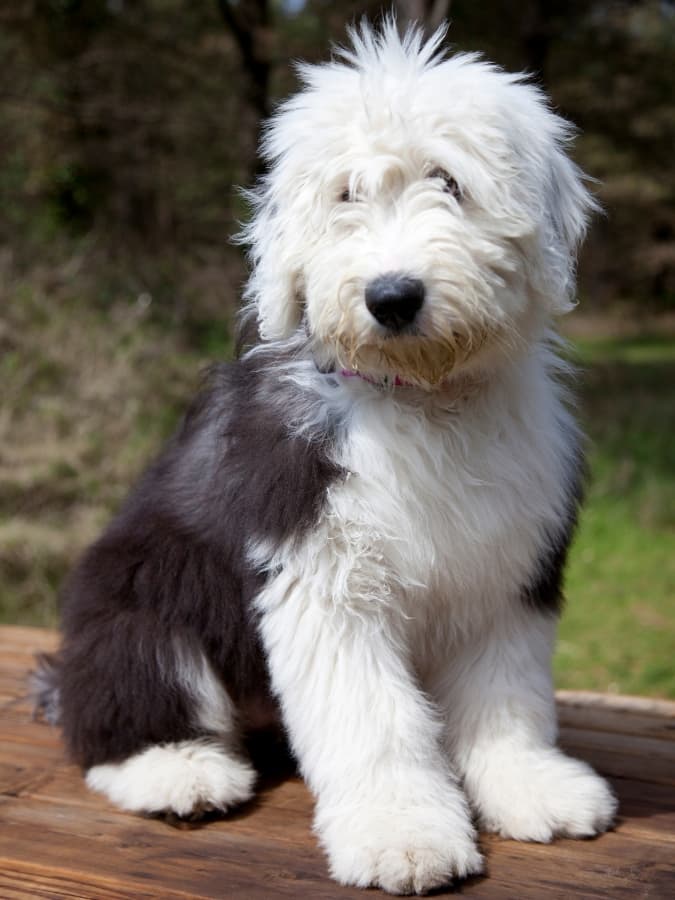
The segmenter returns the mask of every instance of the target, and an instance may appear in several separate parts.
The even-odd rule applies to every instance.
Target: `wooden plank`
[[[88,873],[86,883],[76,874],[57,872],[50,868],[34,863],[23,865],[13,860],[2,860],[0,864],[0,896],[5,900],[53,900],[58,897],[64,900],[108,900],[127,900],[132,897],[136,900],[157,900],[160,896],[172,900],[185,900],[199,895],[173,890],[164,885],[159,888],[153,889],[138,881],[131,882],[116,878],[110,881]]]
[[[675,786],[675,744],[633,735],[613,733],[609,737],[606,733],[570,728],[562,728],[560,732],[560,744],[567,752],[584,760],[604,774],[619,777],[633,778],[647,782]]]
[[[675,702],[648,698],[607,695],[585,692],[558,691],[556,695],[559,722],[562,728],[581,729],[647,737],[675,743]]]
[[[663,898],[672,897],[675,875],[672,859],[660,845],[648,845],[630,839],[619,833],[610,833],[590,842],[558,841],[551,845],[521,844],[511,841],[501,841],[488,845],[489,877],[485,883],[485,897],[519,899],[524,897],[541,898],[606,898],[631,900],[636,897]],[[461,892],[473,894],[470,888]]]
[[[328,878],[326,862],[311,831],[313,800],[297,777],[264,787],[253,802],[231,816],[191,830],[176,830],[159,821],[124,814],[87,789],[78,770],[66,762],[57,730],[33,720],[25,681],[36,651],[55,648],[54,632],[0,627],[0,897],[15,900],[46,898],[113,900],[127,897],[207,900],[242,895],[248,900],[278,897],[354,898],[367,896],[361,890],[341,887]],[[483,835],[480,843],[486,854],[490,876],[472,879],[461,887],[462,894],[486,900],[599,900],[603,898],[662,900],[675,896],[675,739],[675,703],[564,692],[557,696],[564,744],[601,770],[620,776],[613,781],[620,800],[620,818],[615,831],[592,841],[557,841],[551,845],[522,844]]]
[[[81,880],[87,884],[92,873],[95,881],[153,884],[174,892],[200,897],[230,896],[236,893],[246,897],[297,896],[300,883],[303,892],[312,897],[334,897],[335,886],[328,880],[324,858],[317,848],[309,843],[304,828],[300,843],[288,838],[283,842],[273,838],[262,830],[248,836],[222,822],[196,830],[182,831],[172,829],[160,822],[116,813],[112,811],[70,807],[56,803],[40,803],[38,808],[31,802],[15,803],[0,808],[3,821],[9,826],[2,842],[3,848],[0,869],[5,870],[8,863],[19,861],[25,871],[29,871],[39,846],[39,864],[62,877]],[[358,889],[340,889],[339,896],[363,898]]]
[[[610,710],[621,714],[632,713],[655,716],[661,719],[671,719],[675,724],[675,701],[665,699],[587,691],[557,690],[556,695],[559,705],[569,709],[598,710]]]
[[[22,647],[33,649],[38,644],[43,650],[50,646],[55,647],[58,642],[58,635],[55,630],[28,626],[0,626],[0,651],[11,649],[18,649]]]
[[[74,879],[79,858],[88,860],[91,867],[84,874],[93,886],[104,883],[136,885],[142,871],[146,887],[154,880],[167,887],[167,897],[182,891],[196,897],[230,896],[236,890],[253,897],[270,895],[296,896],[301,885],[308,897],[363,896],[360,892],[336,886],[324,880],[325,866],[316,848],[301,845],[284,847],[264,833],[247,836],[235,832],[232,823],[215,823],[198,831],[176,832],[161,823],[110,812],[93,812],[82,820],[57,805],[46,804],[40,812],[15,806],[9,844],[3,844],[5,857],[0,866],[3,871],[18,859],[21,871],[31,874],[36,846],[40,846],[40,872],[46,868],[60,879]],[[625,898],[639,896],[640,885],[650,886],[650,897],[661,896],[652,889],[675,884],[672,852],[668,856],[658,841],[642,842],[620,832],[589,842],[559,841],[550,846],[522,844],[483,837],[491,877],[463,885],[462,893],[478,897],[514,897],[568,896]],[[526,873],[527,887],[522,883]]]

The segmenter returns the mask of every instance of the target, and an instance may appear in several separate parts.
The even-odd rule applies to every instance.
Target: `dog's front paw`
[[[379,887],[392,894],[421,894],[482,871],[483,861],[475,842],[475,833],[465,805],[461,803],[439,808],[394,808],[390,810],[361,808],[348,815],[322,815],[316,825],[329,856],[331,875],[342,884],[363,887]]]
[[[580,838],[592,837],[608,829],[612,824],[617,808],[617,802],[607,782],[601,778],[585,763],[568,757],[557,750],[548,748],[543,751],[522,753],[501,760],[498,767],[487,766],[479,779],[467,780],[467,788],[479,812],[482,825],[487,829],[517,840],[548,842],[557,836]]]

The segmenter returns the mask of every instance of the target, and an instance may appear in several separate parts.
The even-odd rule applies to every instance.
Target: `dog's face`
[[[436,53],[442,34],[424,46],[415,32],[402,42],[391,25],[379,35],[363,30],[342,61],[301,69],[306,89],[285,103],[272,121],[264,145],[271,169],[256,197],[257,213],[248,231],[254,266],[247,297],[256,310],[262,339],[285,338],[303,322],[322,364],[343,366],[374,377],[397,376],[431,389],[466,368],[483,366],[528,344],[553,314],[569,308],[573,281],[574,253],[592,203],[578,171],[562,151],[569,131],[535,88],[468,55],[439,60]]]

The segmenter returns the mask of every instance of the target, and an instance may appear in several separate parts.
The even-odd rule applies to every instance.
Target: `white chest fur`
[[[466,635],[515,601],[536,576],[539,561],[564,527],[568,514],[569,484],[577,453],[578,433],[555,380],[556,358],[544,344],[496,378],[459,400],[408,392],[404,386],[388,393],[358,378],[343,378],[324,407],[339,409],[346,423],[337,445],[336,460],[349,475],[331,486],[318,524],[300,540],[289,540],[274,552],[262,545],[251,546],[251,559],[278,572],[258,599],[261,609],[279,608],[300,584],[307,609],[322,610],[343,628],[355,617],[382,623],[382,616],[399,621],[409,639],[416,628],[428,635],[431,621],[449,637]]]
[[[451,405],[440,398],[405,395],[406,387],[383,393],[362,382],[345,386],[355,394],[347,438],[338,460],[351,473],[344,482],[332,488],[322,529],[335,547],[336,540],[357,572],[362,572],[365,596],[353,591],[355,574],[345,575],[349,588],[344,600],[350,607],[375,600],[372,566],[380,570],[381,602],[396,594],[408,617],[425,619],[440,604],[451,609],[455,626],[463,631],[517,596],[536,574],[537,561],[559,530],[566,514],[569,475],[576,449],[577,432],[547,366],[553,359],[542,349],[495,383],[484,385],[472,395]]]

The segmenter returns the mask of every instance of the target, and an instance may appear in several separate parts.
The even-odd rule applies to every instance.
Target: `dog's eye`
[[[429,172],[428,178],[440,179],[443,183],[444,187],[443,188],[444,192],[452,195],[458,202],[462,200],[462,193],[455,179],[444,170],[438,167]]]
[[[348,188],[344,188],[339,197],[340,202],[348,202],[352,199],[351,198],[350,192]]]

